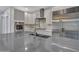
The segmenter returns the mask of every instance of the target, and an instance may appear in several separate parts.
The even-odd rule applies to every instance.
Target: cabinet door
[[[34,25],[35,23],[36,15],[34,14],[32,14],[32,19],[33,17],[32,22]]]
[[[0,17],[0,35],[2,32],[2,17]]]
[[[28,24],[32,24],[32,14],[28,14]]]
[[[28,24],[35,24],[35,20],[36,16],[35,14],[29,14],[28,17]]]
[[[27,16],[25,13],[25,24],[30,24],[31,22],[31,14],[28,13]]]
[[[36,12],[35,15],[36,13],[36,18],[39,18],[40,16],[40,12]]]
[[[48,24],[52,24],[52,9],[47,9],[49,10],[45,10],[45,11],[46,23]]]
[[[25,24],[34,24],[35,22],[35,14],[31,14],[29,13],[26,15],[25,13]]]
[[[25,24],[28,24],[28,13],[25,13]]]

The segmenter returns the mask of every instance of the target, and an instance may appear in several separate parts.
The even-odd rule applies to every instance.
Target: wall
[[[2,19],[2,33],[10,33],[10,25],[11,27],[10,22],[10,9],[9,7],[6,11],[5,10],[1,16],[2,17],[1,21]]]
[[[17,9],[14,9],[14,20],[24,20],[24,12]]]
[[[11,33],[14,33],[14,8],[10,8],[10,25],[11,25],[10,29]]]
[[[3,35],[4,34],[9,33],[13,33],[14,31],[14,20],[13,16],[14,18],[13,13],[14,9],[13,8],[9,8],[7,9],[2,13],[0,15],[0,22],[1,20],[0,25],[1,23],[0,27]]]

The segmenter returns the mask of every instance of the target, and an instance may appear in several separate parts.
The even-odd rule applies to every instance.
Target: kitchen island
[[[0,52],[78,52],[79,50],[79,40],[73,40],[69,38],[65,37],[62,37],[57,34],[52,34],[54,35],[47,38],[41,37],[30,35],[32,33],[28,32],[20,32],[18,33],[4,34],[0,34]]]

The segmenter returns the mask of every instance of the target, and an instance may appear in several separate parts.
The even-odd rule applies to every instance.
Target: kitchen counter
[[[73,40],[65,37],[61,37],[57,34],[53,34],[53,36],[48,38],[38,37],[39,36],[28,35],[32,33],[27,32],[20,32],[22,33],[18,32],[20,33],[5,34],[0,34],[0,52],[79,52],[79,40]]]

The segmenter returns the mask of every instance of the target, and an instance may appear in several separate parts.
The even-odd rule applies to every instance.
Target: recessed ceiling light
[[[25,8],[25,11],[29,11],[29,9],[27,8]]]
[[[25,12],[25,15],[27,15],[27,12]]]

